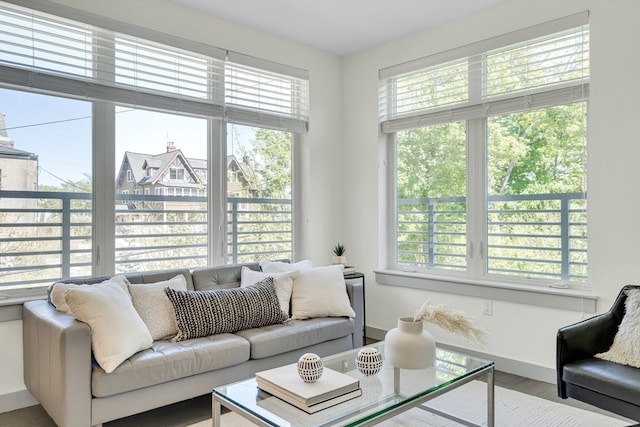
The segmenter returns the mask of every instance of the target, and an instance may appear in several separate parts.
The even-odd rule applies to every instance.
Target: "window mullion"
[[[209,249],[208,253],[209,265],[226,265],[227,243],[227,178],[226,173],[227,169],[226,136],[226,126],[221,119],[208,119],[208,167],[207,174],[208,184],[207,188],[209,204],[208,211],[208,233]]]
[[[486,172],[486,119],[476,119],[467,121],[467,239],[468,243],[467,260],[467,273],[474,278],[480,278],[484,273],[486,262],[486,233],[484,225],[486,221],[486,197],[485,192]]]

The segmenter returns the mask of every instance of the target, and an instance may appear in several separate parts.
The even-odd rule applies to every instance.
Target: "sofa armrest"
[[[351,305],[356,315],[354,319],[355,326],[355,330],[353,338],[353,347],[356,348],[363,346],[364,320],[364,288],[362,282],[346,282],[346,287],[349,297]]]
[[[88,325],[78,321],[72,316],[59,312],[46,300],[37,300],[23,303],[23,353],[25,386],[41,404],[58,426],[71,427],[91,426],[91,376],[92,368],[91,333]]]

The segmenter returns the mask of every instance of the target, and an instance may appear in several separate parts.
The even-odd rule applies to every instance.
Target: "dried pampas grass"
[[[414,316],[414,321],[421,320],[429,322],[449,331],[463,336],[469,340],[477,343],[484,347],[486,336],[488,333],[485,329],[477,327],[473,323],[473,318],[462,311],[451,309],[443,305],[434,305],[430,304],[430,299],[427,299],[420,308],[415,311]]]

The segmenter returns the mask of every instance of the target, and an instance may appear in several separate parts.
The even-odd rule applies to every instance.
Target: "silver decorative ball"
[[[363,347],[358,353],[355,362],[356,366],[361,373],[367,376],[374,375],[380,371],[382,367],[383,363],[382,355],[377,349],[370,347]]]
[[[322,361],[319,356],[313,353],[307,353],[302,355],[298,361],[297,366],[298,373],[301,378],[304,382],[310,383],[315,382],[320,378],[323,372],[323,365]]]

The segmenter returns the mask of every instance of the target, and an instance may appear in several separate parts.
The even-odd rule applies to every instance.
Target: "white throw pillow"
[[[640,368],[640,289],[630,289],[626,291],[628,297],[625,301],[625,313],[611,347],[607,352],[596,354],[596,357],[618,363],[638,368]]]
[[[290,302],[292,291],[294,278],[297,276],[297,271],[293,271],[282,273],[268,273],[256,271],[244,266],[243,265],[241,272],[241,287],[245,287],[253,285],[260,282],[268,277],[272,277],[274,286],[280,306],[283,312],[289,317],[290,313]]]
[[[278,273],[314,268],[310,260],[305,260],[295,263],[289,263],[278,261],[266,261],[264,260],[259,262],[260,267],[263,272],[274,273]]]
[[[338,265],[300,270],[294,281],[291,301],[292,319],[303,319],[319,317],[355,317],[355,313],[349,302],[342,266]]]
[[[62,283],[54,283],[50,292],[50,297],[51,303],[55,306],[58,311],[68,314],[72,314],[65,301],[64,295],[66,290],[79,287],[87,287],[95,285],[84,284]],[[117,282],[124,290],[128,292],[128,280],[123,276],[115,276],[100,283],[111,282]]]
[[[136,311],[131,301],[130,295],[118,283],[108,281],[102,283],[84,287],[75,286],[65,291],[65,300],[73,316],[78,320],[88,324],[91,329],[91,337],[93,354],[97,362],[107,373],[111,372],[124,361],[137,352],[150,347],[154,341],[147,327]]]
[[[167,287],[178,290],[187,291],[187,284],[184,276],[180,274],[171,279],[154,283],[136,284],[129,284],[129,291],[133,305],[136,310],[148,328],[154,341],[161,339],[168,339],[174,337],[178,332],[178,328],[176,320],[176,314],[173,305],[163,290]]]

